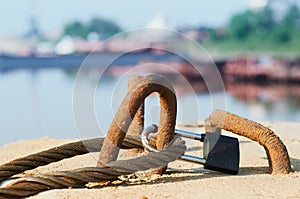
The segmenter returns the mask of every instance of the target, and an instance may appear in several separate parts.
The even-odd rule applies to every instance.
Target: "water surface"
[[[0,129],[1,135],[0,146],[18,140],[38,138],[48,136],[54,138],[73,138],[103,136],[107,130],[115,112],[126,91],[127,85],[124,81],[120,83],[120,78],[108,76],[102,78],[95,93],[95,112],[99,125],[99,132],[94,132],[91,134],[85,134],[82,132],[77,132],[73,117],[72,102],[73,85],[75,80],[76,71],[66,71],[59,69],[28,70],[24,69],[4,73],[0,73],[0,89],[1,93],[0,102]],[[279,85],[275,84],[261,85],[246,83],[231,84],[226,85],[226,92],[224,96],[221,91],[216,91],[210,94],[200,89],[202,83],[195,81],[193,85],[196,95],[180,85],[175,86],[178,93],[178,121],[194,121],[201,120],[207,117],[213,108],[222,108],[223,98],[225,96],[226,102],[225,110],[256,120],[281,121],[287,121],[300,122],[300,85]],[[159,99],[155,96],[151,96],[147,101],[146,105],[147,109],[147,115],[146,120],[147,124],[158,121]],[[97,74],[87,73],[86,78],[86,89],[95,89],[90,87],[88,82],[96,80]],[[220,104],[212,105],[212,99],[220,99]],[[86,123],[88,128],[89,118],[86,118]]]

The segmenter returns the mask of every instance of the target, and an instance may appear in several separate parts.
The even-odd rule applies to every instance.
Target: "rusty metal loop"
[[[141,133],[144,129],[144,115],[145,105],[143,102],[142,104],[137,111],[128,129],[128,135],[140,135]],[[128,81],[128,88],[129,90],[136,85],[136,83],[144,76],[131,76]]]
[[[258,123],[227,112],[222,110],[214,110],[211,114],[207,120],[205,126],[206,130],[216,128],[223,129],[231,132],[248,138],[258,143],[263,146],[266,152],[268,158],[269,166],[270,173],[275,174],[287,174],[292,171],[291,166],[290,160],[286,146],[284,144],[276,134],[270,129]]]
[[[160,150],[165,149],[170,141],[173,139],[175,127],[176,119],[177,108],[177,104],[175,92],[171,84],[168,79],[160,75],[151,75],[139,78],[135,85],[130,88],[124,98],[113,120],[106,136],[99,156],[98,165],[110,162],[116,160],[121,146],[127,131],[137,111],[147,96],[154,92],[158,92],[160,99],[160,120],[157,139],[156,140],[156,148]]]
[[[128,135],[140,136],[141,133],[144,129],[144,117],[145,103],[142,103],[142,104],[137,111],[128,129],[127,134]],[[136,84],[143,76],[138,75],[134,75],[128,78],[128,90],[129,90],[136,85]],[[141,148],[131,148],[133,149],[129,149],[131,153],[140,154],[138,153],[143,153],[144,150]]]

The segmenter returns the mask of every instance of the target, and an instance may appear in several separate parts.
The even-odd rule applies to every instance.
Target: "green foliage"
[[[87,36],[88,31],[86,27],[81,22],[77,21],[70,23],[66,25],[64,29],[64,33],[65,35],[69,35],[73,37],[77,37],[84,38]]]
[[[275,25],[275,23],[272,10],[267,7],[259,11],[255,12],[253,12],[248,10],[243,13],[239,14],[233,16],[229,23],[229,27],[228,27],[231,37],[240,40],[244,40],[254,35],[258,37],[265,37],[274,29]]]
[[[86,39],[89,33],[93,32],[98,33],[101,39],[105,39],[121,31],[121,28],[115,23],[109,20],[98,18],[93,18],[93,19],[89,21],[90,22],[84,24],[84,23],[77,21],[66,24],[64,28],[64,35],[69,35],[73,37],[77,37],[81,38]]]
[[[234,15],[230,21],[229,26],[229,35],[233,38],[235,38],[239,40],[243,40],[247,38],[250,34],[254,32],[256,27],[257,27],[257,23],[256,14],[255,16],[253,12],[247,11],[245,12],[240,14]]]
[[[300,35],[300,12],[298,6],[295,4],[290,6],[282,20],[278,21],[275,20],[275,14],[271,8],[267,6],[261,10],[253,11],[248,10],[237,14],[232,17],[225,29],[225,34],[226,36],[221,39],[216,34],[218,29],[214,29],[210,30],[210,36],[211,40],[203,44],[208,47],[215,46],[224,51],[231,51],[229,50],[238,51],[268,51],[299,52],[300,48],[300,43],[299,39]]]
[[[287,28],[291,28],[291,29],[296,26],[299,26],[300,22],[300,13],[299,9],[297,5],[292,5],[288,11],[282,22],[282,25],[286,26]]]
[[[95,32],[97,33],[104,38],[106,38],[115,34],[121,31],[121,28],[116,24],[110,21],[102,19],[97,18],[93,18],[88,25],[88,28],[89,32]]]

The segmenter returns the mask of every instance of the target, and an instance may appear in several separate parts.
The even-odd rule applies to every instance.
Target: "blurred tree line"
[[[113,35],[122,31],[122,29],[114,22],[106,19],[98,18],[94,18],[87,22],[88,23],[83,23],[79,21],[72,22],[65,25],[63,34],[84,39],[88,39],[87,38],[90,33],[97,33],[100,39],[105,39]]]
[[[255,11],[249,10],[237,14],[232,16],[229,22],[226,27],[220,28],[213,28],[209,29],[210,40],[213,44],[222,43],[226,43],[228,49],[233,49],[238,45],[242,44],[245,46],[243,48],[256,50],[259,48],[269,50],[277,50],[273,47],[285,48],[285,50],[289,48],[294,48],[293,51],[300,48],[299,46],[300,30],[300,12],[299,7],[295,4],[291,4],[288,9],[284,16],[280,19],[276,19],[276,13],[268,6]]]
[[[277,13],[269,6],[256,10],[249,10],[233,15],[228,23],[225,27],[217,28],[207,28],[209,39],[206,41],[201,41],[204,47],[209,48],[211,47],[225,52],[229,51],[252,50],[278,51],[285,52],[289,51],[294,52],[298,52],[300,47],[300,11],[297,4],[291,4],[287,10],[284,16],[279,19],[276,17]],[[65,25],[63,35],[68,35],[75,37],[86,39],[90,33],[97,33],[100,39],[105,39],[113,35],[122,31],[122,30],[118,24],[110,20],[99,18],[94,18],[89,21],[84,23],[79,21],[71,22]]]

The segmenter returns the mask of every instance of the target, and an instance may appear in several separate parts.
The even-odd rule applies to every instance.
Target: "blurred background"
[[[161,50],[178,44],[163,35],[154,43],[146,39],[150,35],[137,35],[123,34],[115,39],[105,41],[115,34],[139,28],[157,28],[174,30],[200,43],[209,55],[186,56],[201,65],[217,67],[225,84],[226,110],[256,120],[299,122],[300,116],[300,2],[295,0],[230,0],[222,2],[215,0],[202,2],[191,0],[176,2],[170,0],[160,1],[155,0],[142,2],[137,0],[121,2],[115,0],[107,1],[88,0],[76,2],[68,0],[39,1],[35,0],[2,0],[0,11],[0,126],[1,137],[0,146],[13,141],[48,136],[56,138],[77,138],[83,135],[78,135],[73,119],[72,104],[72,94],[76,73],[86,57],[90,54],[85,75],[86,82],[95,81],[100,74],[104,74],[95,93],[97,103],[95,111],[103,132],[107,130],[114,114],[111,105],[114,90],[121,76],[140,64],[149,63],[157,63],[174,69],[181,76],[163,67],[149,67],[147,72],[165,74],[173,83],[182,108],[188,110],[181,120],[188,122],[205,119],[212,110],[211,98],[218,98],[223,92],[223,88],[215,87],[210,94],[204,80],[193,68],[189,61],[171,52]],[[117,55],[122,55],[105,69],[104,60]],[[191,114],[195,108],[190,102],[195,96],[200,115]],[[148,46],[137,51],[128,52],[131,48]],[[154,99],[150,99],[149,107],[158,102]],[[187,80],[189,85],[182,81],[182,76]],[[211,63],[210,56],[216,64]],[[205,66],[206,72],[210,68]]]

